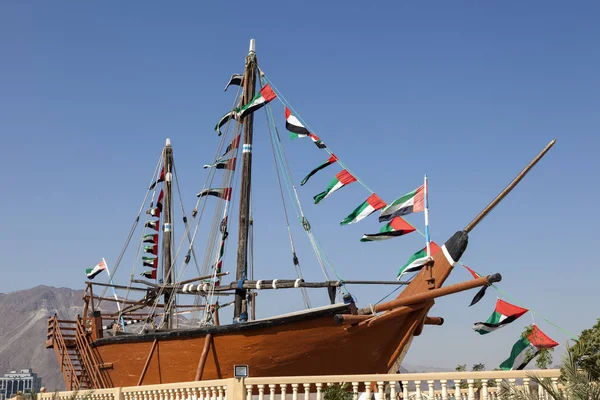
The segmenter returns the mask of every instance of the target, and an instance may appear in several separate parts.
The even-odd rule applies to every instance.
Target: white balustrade
[[[560,370],[531,370],[529,371],[497,371],[395,374],[318,376],[300,376],[233,379],[187,382],[92,390],[83,390],[76,392],[40,393],[37,400],[324,400],[326,391],[333,386],[346,384],[353,400],[444,400],[500,400],[500,387],[506,385],[532,393],[540,400],[548,400],[549,396],[543,388],[533,384],[530,374],[549,379],[554,390],[563,388],[559,383]]]

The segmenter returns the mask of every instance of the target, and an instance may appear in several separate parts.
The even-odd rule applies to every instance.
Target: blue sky
[[[234,95],[222,91],[230,74],[242,71],[250,37],[256,38],[259,64],[277,87],[346,165],[388,202],[420,185],[424,174],[429,176],[432,238],[440,243],[469,222],[547,142],[557,137],[557,144],[520,186],[473,231],[463,262],[482,273],[502,273],[501,288],[536,312],[535,323],[562,345],[568,336],[540,319],[542,315],[574,334],[594,324],[600,299],[596,285],[600,276],[594,251],[600,244],[596,234],[600,135],[600,51],[598,47],[600,6],[594,2],[472,3],[357,2],[340,5],[327,2],[259,2],[243,10],[248,3],[178,2],[174,5],[155,2],[18,2],[0,3],[0,132],[3,148],[0,166],[5,178],[0,204],[5,212],[0,236],[1,268],[0,292],[10,292],[43,284],[81,289],[85,270],[104,257],[114,263],[134,219],[166,137],[171,137],[186,208],[189,214],[207,173],[201,166],[211,161],[218,140],[212,127],[230,106]],[[319,242],[344,279],[394,279],[397,268],[425,242],[417,233],[381,243],[359,243],[361,234],[378,231],[376,216],[343,228],[338,223],[369,195],[360,185],[352,184],[315,206],[311,197],[324,189],[339,167],[328,167],[298,191]],[[493,310],[496,294],[492,291],[475,307],[467,308],[473,291],[440,299],[431,313],[446,318],[444,327],[429,327],[414,341],[406,362],[451,367],[459,363],[483,362],[492,369],[505,359],[524,325],[532,321],[529,314],[495,334],[480,337],[471,331],[472,323],[486,319]],[[290,251],[265,122],[257,130],[254,151],[254,207],[257,277],[293,278]],[[284,134],[284,146],[296,182],[328,156],[307,141],[288,141]],[[279,292],[259,295],[259,316],[291,311],[302,306],[298,292]],[[293,230],[306,279],[323,279],[307,241],[296,223]],[[390,288],[353,288],[361,306],[380,300]],[[470,278],[463,269],[456,269],[447,283],[455,283]],[[312,303],[324,304],[327,296],[317,290]],[[422,229],[422,213],[406,218]],[[127,280],[129,264],[116,274],[119,281]],[[280,103],[274,103],[275,116],[283,115]],[[277,122],[282,133],[285,127],[281,116]]]

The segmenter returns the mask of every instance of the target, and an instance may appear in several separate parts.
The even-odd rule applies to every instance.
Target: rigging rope
[[[316,255],[322,270],[327,280],[330,280],[325,264],[331,269],[342,283],[340,290],[347,293],[347,288],[343,284],[343,280],[339,274],[328,259],[323,251],[320,247],[312,229],[305,216],[292,176],[287,159],[283,150],[281,139],[275,121],[270,104],[267,104],[266,109],[269,120],[269,124],[273,126],[275,146],[277,150],[276,153],[279,158],[289,196],[294,200],[293,204],[298,207],[296,210],[297,217],[307,233]]]
[[[279,169],[281,167],[278,165],[273,135],[271,128],[271,122],[269,119],[269,115],[270,107],[268,107],[267,114],[267,125],[269,133],[273,154],[273,158],[275,166],[282,204],[285,217],[289,240],[293,256],[293,263],[297,278],[304,279],[301,269],[300,263],[297,256],[289,221],[287,209],[283,192],[283,187],[281,181]],[[307,309],[311,308],[310,298],[309,297],[306,288],[302,287],[301,291],[305,306]]]
[[[139,222],[140,217],[144,209],[144,206],[148,197],[149,191],[147,190],[137,215],[133,223],[124,245],[115,263],[112,275],[115,276],[121,261],[129,244],[137,226]],[[162,162],[163,154],[161,151],[161,156],[155,168],[152,178],[148,187],[154,182]],[[105,294],[109,287],[104,287],[101,293],[100,297],[104,297]],[[129,293],[129,289],[131,286],[131,278],[128,287],[127,293],[126,300]],[[98,308],[103,300],[99,299],[97,305]]]

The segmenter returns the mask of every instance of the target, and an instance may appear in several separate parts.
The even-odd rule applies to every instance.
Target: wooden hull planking
[[[401,317],[394,321],[367,329],[348,331],[346,326],[334,324],[333,314],[267,327],[260,327],[232,332],[213,333],[201,380],[227,378],[233,377],[234,364],[248,365],[250,376],[266,377],[271,376],[386,373],[395,362],[400,351],[399,344],[408,343],[424,312],[420,311]],[[158,338],[141,384],[152,384],[193,381],[207,336],[195,337]],[[154,343],[155,336],[147,335],[147,339],[140,341],[110,343],[105,339],[94,345],[104,363],[112,364],[112,368],[106,370],[114,387],[137,385]]]

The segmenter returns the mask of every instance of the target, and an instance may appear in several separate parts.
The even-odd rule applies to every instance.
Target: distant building
[[[20,391],[24,393],[31,392],[32,390],[39,392],[41,385],[41,378],[30,369],[23,369],[19,371],[11,371],[0,378],[0,400],[5,400],[13,397]]]

